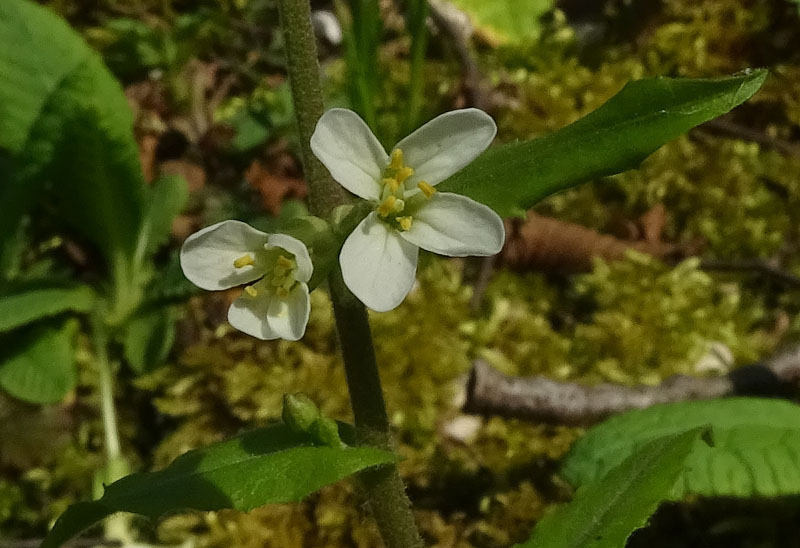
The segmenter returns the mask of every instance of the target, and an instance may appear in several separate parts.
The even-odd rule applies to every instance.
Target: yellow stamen
[[[434,187],[424,181],[420,181],[417,186],[420,189],[427,199],[430,199],[436,191]]]
[[[402,217],[397,217],[397,220],[400,226],[403,231],[406,231],[410,229],[412,225],[413,217],[411,216],[406,216]]]
[[[240,257],[233,262],[235,268],[242,268],[246,266],[254,264],[254,260],[253,256],[249,253],[248,253]]]
[[[389,195],[380,205],[377,210],[379,215],[383,217],[387,216],[394,211],[397,198],[393,195]]]
[[[407,179],[414,174],[414,170],[410,167],[405,166],[399,169],[396,174],[395,177],[398,183],[402,183]]]
[[[403,159],[403,153],[401,149],[394,149],[391,154],[391,160],[389,165],[389,169],[398,170],[402,168],[404,164]]]
[[[277,265],[283,267],[287,269],[290,269],[294,267],[294,261],[282,255],[280,256],[279,256],[276,262]]]
[[[397,179],[393,178],[385,178],[381,180],[384,185],[389,187],[391,193],[395,193],[399,187],[400,182]]]
[[[258,294],[258,290],[257,290],[252,286],[245,286],[244,291],[251,297],[256,297]]]

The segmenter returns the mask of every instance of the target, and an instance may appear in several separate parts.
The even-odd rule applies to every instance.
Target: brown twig
[[[469,378],[464,411],[468,413],[500,416],[554,424],[585,425],[596,423],[608,417],[628,410],[645,408],[656,404],[739,396],[788,397],[800,387],[800,347],[765,362],[741,367],[724,376],[709,377],[673,376],[654,386],[624,386],[607,383],[591,386],[555,381],[542,376],[524,377],[510,377],[496,370],[483,360],[476,360]]]
[[[704,123],[698,128],[710,130],[711,132],[728,136],[743,140],[757,143],[763,146],[771,148],[787,156],[800,157],[800,146],[794,143],[774,137],[763,132],[739,125],[727,118],[721,117]]]
[[[733,260],[703,259],[699,265],[702,270],[730,272],[753,272],[772,279],[790,288],[800,288],[800,278],[768,262],[755,259],[743,260]]]
[[[460,24],[457,9],[451,4],[437,0],[429,2],[429,12],[431,19],[438,30],[444,35],[449,37],[462,70],[462,86],[465,97],[465,105],[487,110],[490,105],[485,91],[481,73],[471,51],[470,42],[472,31],[468,24]]]

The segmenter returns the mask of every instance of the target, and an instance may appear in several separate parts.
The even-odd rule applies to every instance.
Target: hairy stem
[[[290,82],[298,125],[303,165],[309,188],[310,210],[317,215],[326,215],[335,207],[346,203],[351,199],[344,189],[334,182],[310,149],[310,138],[323,111],[320,76],[315,43],[310,21],[310,8],[308,0],[278,0]],[[329,285],[359,443],[384,448],[391,448],[390,430],[366,310],[344,285],[338,266],[330,276]],[[386,548],[417,548],[422,546],[404,486],[394,465],[386,465],[359,474],[371,512],[378,526]]]

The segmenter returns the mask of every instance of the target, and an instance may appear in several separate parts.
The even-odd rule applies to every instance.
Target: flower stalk
[[[310,6],[307,0],[278,0],[290,83],[298,126],[304,170],[309,189],[310,210],[315,215],[326,216],[334,207],[348,203],[350,199],[344,188],[333,181],[325,168],[313,154],[310,145],[311,137],[323,112],[322,92],[316,46],[310,20]],[[348,290],[337,266],[329,277],[329,286],[352,405],[358,442],[386,449],[391,449],[390,429],[380,381],[370,329],[365,308]],[[395,465],[387,465],[364,472],[359,475],[372,513],[387,548],[419,548],[422,544],[403,484]]]

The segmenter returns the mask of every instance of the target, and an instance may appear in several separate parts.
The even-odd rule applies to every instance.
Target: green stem
[[[100,319],[94,318],[92,328],[94,341],[95,360],[98,371],[98,385],[101,402],[101,413],[104,435],[106,459],[103,484],[107,484],[116,481],[129,473],[127,461],[122,455],[115,408],[114,403],[113,374],[108,352],[108,340],[105,328]],[[133,538],[130,525],[130,516],[124,515],[116,515],[107,519],[104,526],[106,538],[118,540],[124,544],[132,542]]]
[[[111,462],[119,458],[121,454],[121,446],[117,426],[116,413],[113,398],[113,379],[107,347],[108,343],[104,328],[96,324],[94,328],[94,341],[96,361],[99,377],[99,390],[101,401],[101,413],[105,438],[105,449],[107,461]]]
[[[408,4],[407,24],[412,40],[410,50],[409,100],[408,115],[406,122],[406,132],[409,133],[417,128],[424,97],[424,76],[423,72],[425,56],[427,45],[427,32],[426,23],[428,12],[428,0],[411,0]]]
[[[297,119],[303,164],[309,188],[310,208],[315,215],[327,215],[334,207],[350,202],[349,196],[340,185],[336,184],[310,150],[310,138],[323,109],[320,75],[315,42],[310,21],[310,8],[308,0],[278,0],[289,75]],[[366,310],[344,285],[338,266],[328,279],[354,416],[358,442],[391,450],[391,435]],[[404,487],[395,465],[387,465],[361,473],[359,477],[364,487],[369,506],[387,548],[419,548],[422,544]]]

